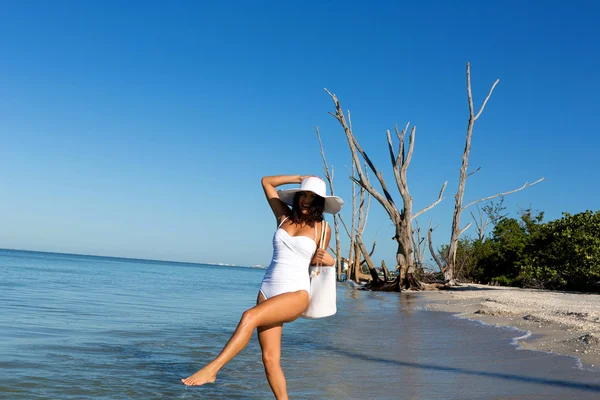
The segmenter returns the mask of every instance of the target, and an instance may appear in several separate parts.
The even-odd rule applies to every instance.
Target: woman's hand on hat
[[[315,177],[319,178],[315,175],[305,175],[303,176],[299,176],[299,183],[300,183],[305,179],[311,177]]]

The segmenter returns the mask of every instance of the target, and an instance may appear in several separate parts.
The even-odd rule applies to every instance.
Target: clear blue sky
[[[175,2],[42,1],[2,3],[0,15],[0,188],[0,248],[9,248],[188,261],[247,264],[268,264],[274,223],[259,184],[261,176],[276,174],[321,174],[321,161],[313,125],[320,125],[328,160],[336,169],[337,192],[350,204],[347,167],[351,159],[342,130],[331,115],[333,105],[323,87],[337,93],[345,109],[351,109],[356,137],[388,178],[392,178],[384,131],[409,121],[417,126],[415,153],[408,173],[416,211],[434,201],[443,181],[449,180],[444,202],[420,219],[440,226],[434,236],[437,245],[447,242],[468,116],[464,65],[470,60],[475,103],[479,106],[496,77],[501,80],[474,130],[470,164],[482,170],[467,181],[466,201],[518,187],[543,176],[548,181],[505,199],[511,213],[529,205],[546,212],[547,219],[600,207],[598,175],[600,64],[598,48],[600,7],[592,2],[524,1],[504,2],[337,2]],[[393,265],[395,249],[391,224],[379,205],[374,202],[365,238],[368,243],[377,235],[378,249],[375,259]],[[349,220],[349,207],[342,213]]]

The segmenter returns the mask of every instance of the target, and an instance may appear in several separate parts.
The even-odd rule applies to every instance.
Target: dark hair
[[[310,207],[309,211],[307,215],[303,215],[300,211],[299,202],[299,197],[304,192],[296,192],[294,196],[290,219],[293,223],[298,224],[302,222],[312,227],[314,226],[315,222],[320,222],[324,220],[323,214],[325,202],[324,198],[316,194]]]

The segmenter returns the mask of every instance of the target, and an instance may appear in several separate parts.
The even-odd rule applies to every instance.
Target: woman
[[[256,306],[244,312],[235,332],[219,355],[202,369],[182,381],[185,385],[196,386],[214,381],[219,370],[247,345],[254,329],[258,329],[258,336],[262,351],[262,356],[267,378],[276,399],[287,399],[286,381],[280,365],[281,338],[283,324],[294,321],[303,314],[309,303],[310,280],[308,272],[308,265],[333,265],[336,261],[326,250],[318,249],[317,237],[320,237],[323,218],[323,212],[336,213],[342,209],[343,201],[337,196],[326,196],[326,184],[320,178],[312,176],[270,176],[262,178],[262,186],[269,204],[277,220],[278,227],[273,239],[274,252],[272,261],[266,272],[259,291]],[[301,183],[301,188],[277,191],[275,187],[292,183]],[[327,249],[330,240],[331,230],[328,226],[324,248]]]

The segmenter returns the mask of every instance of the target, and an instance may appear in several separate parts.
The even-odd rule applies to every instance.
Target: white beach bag
[[[309,265],[310,285],[309,305],[301,317],[314,319],[327,317],[335,314],[337,310],[336,303],[336,275],[334,266],[325,266]],[[320,249],[324,249],[327,229],[327,222],[323,222],[323,224],[319,246]]]

